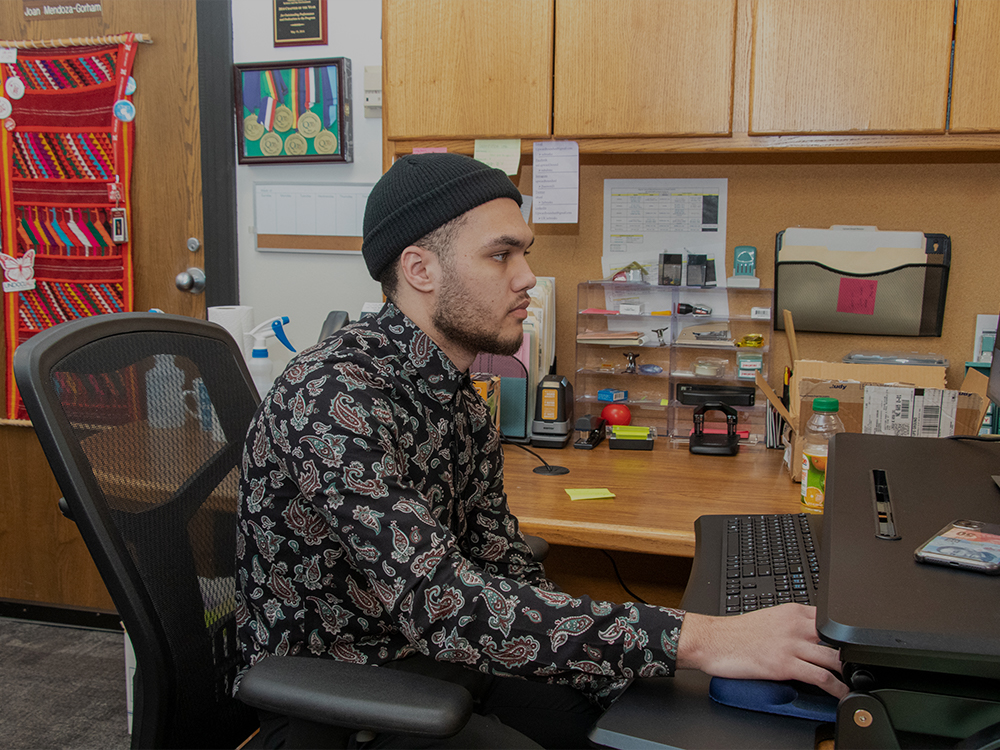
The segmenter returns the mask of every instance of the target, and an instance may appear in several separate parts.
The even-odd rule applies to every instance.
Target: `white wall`
[[[256,182],[299,183],[373,183],[382,175],[381,120],[364,118],[364,66],[381,66],[381,3],[374,0],[328,0],[328,46],[278,47],[273,46],[273,0],[232,0],[234,63],[246,63],[347,57],[352,65],[354,160],[351,164],[237,165],[236,175],[240,304],[252,306],[256,323],[277,315],[289,315],[288,337],[297,350],[315,343],[329,310],[345,309],[355,321],[364,302],[382,300],[380,286],[371,279],[360,255],[257,252],[253,232],[253,187]],[[276,374],[292,354],[273,339],[268,346]]]

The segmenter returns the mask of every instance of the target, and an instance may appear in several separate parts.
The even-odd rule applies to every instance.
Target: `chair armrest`
[[[549,545],[546,540],[540,537],[526,534],[524,534],[524,539],[531,551],[533,561],[539,563],[543,562],[549,554]]]
[[[272,657],[259,661],[242,678],[237,697],[248,705],[297,719],[356,730],[398,733],[434,738],[450,737],[464,727],[472,712],[472,697],[466,689],[458,685],[423,675],[317,657]]]

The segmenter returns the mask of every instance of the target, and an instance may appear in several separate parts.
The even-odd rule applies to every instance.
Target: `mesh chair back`
[[[16,349],[13,368],[24,402],[66,501],[127,629],[136,653],[137,672],[134,684],[133,747],[235,747],[254,730],[256,717],[230,694],[240,658],[235,636],[235,523],[239,463],[246,432],[258,400],[238,346],[224,329],[212,323],[172,315],[128,313],[71,321],[37,335]]]

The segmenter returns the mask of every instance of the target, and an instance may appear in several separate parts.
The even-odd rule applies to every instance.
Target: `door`
[[[102,0],[103,17],[66,20],[24,20],[22,2],[0,2],[0,38],[11,40],[86,37],[132,32],[149,34],[153,44],[139,44],[132,71],[138,87],[132,99],[137,109],[132,191],[132,212],[130,232],[133,243],[135,310],[158,308],[167,312],[205,318],[205,297],[177,290],[175,276],[190,267],[204,268],[204,249],[191,252],[186,245],[189,238],[201,240],[203,230],[196,0]],[[110,610],[113,606],[74,524],[60,516],[56,503],[61,495],[31,428],[4,424],[0,426],[0,571],[0,598]],[[228,67],[218,75],[231,75]]]

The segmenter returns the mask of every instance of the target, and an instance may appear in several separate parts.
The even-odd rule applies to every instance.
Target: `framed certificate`
[[[353,162],[351,106],[351,62],[347,57],[331,59],[235,65],[235,103],[239,164],[265,163]]]
[[[273,0],[274,12],[274,46],[302,46],[327,44],[327,0]]]

